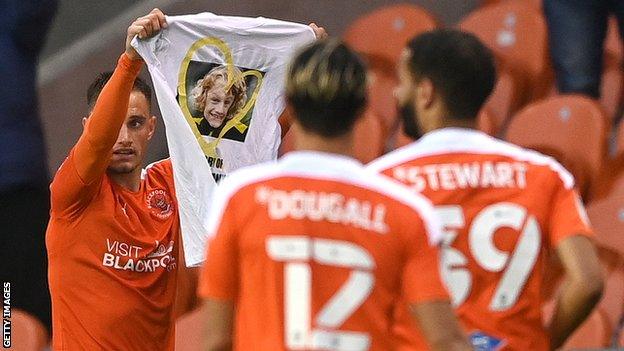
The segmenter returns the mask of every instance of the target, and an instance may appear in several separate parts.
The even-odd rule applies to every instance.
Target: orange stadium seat
[[[373,111],[367,111],[363,117],[355,126],[354,150],[356,158],[363,163],[368,163],[379,157],[384,153],[386,138],[380,119]]]
[[[380,8],[359,18],[348,27],[344,35],[344,39],[352,48],[368,57],[378,57],[394,65],[398,60],[407,42],[417,34],[431,30],[438,26],[438,21],[427,11],[415,5],[400,4]]]
[[[379,117],[384,136],[388,136],[396,127],[398,123],[396,105],[396,100],[393,95],[393,91],[398,84],[398,80],[394,72],[390,73],[385,70],[374,67],[369,67],[369,80],[370,82],[368,87],[369,107]]]
[[[622,318],[624,311],[624,267],[620,264],[618,268],[610,272],[606,271],[606,278],[603,296],[598,306],[604,311],[609,322],[610,330],[613,331],[617,328],[620,318]]]
[[[519,110],[523,101],[524,92],[523,81],[518,79],[518,75],[513,74],[510,70],[502,65],[499,65],[497,82],[492,93],[485,104],[488,110],[488,115],[491,119],[491,131],[487,134],[494,135],[498,135],[503,132],[511,115]]]
[[[603,111],[598,103],[586,97],[571,95],[551,97],[545,100],[527,106],[512,118],[506,133],[506,139],[511,142],[525,147],[532,148],[554,157],[575,176],[577,187],[587,201],[591,195],[590,190],[595,184],[604,161],[606,153],[606,140],[608,133],[608,123]]]
[[[282,156],[288,152],[294,150],[295,145],[294,142],[294,133],[292,127],[285,135],[282,139],[281,142],[278,152],[278,157]]]
[[[477,121],[477,125],[479,130],[489,135],[493,136],[497,136],[500,130],[502,123],[496,116],[492,114],[486,106],[483,109],[479,115]]]
[[[616,155],[624,155],[624,119],[618,123],[616,133]]]
[[[39,351],[43,350],[48,346],[49,340],[47,332],[44,326],[36,318],[25,312],[15,309],[11,311],[12,331],[12,345],[11,350],[20,351]]]
[[[196,351],[203,350],[203,333],[205,322],[205,318],[199,313],[199,309],[194,311],[179,318],[176,324],[176,340],[175,351]]]
[[[622,70],[621,61],[614,56],[607,53],[606,54],[605,60],[603,68],[601,86],[601,104],[605,110],[607,116],[611,121],[618,117],[617,114],[621,105],[622,99],[624,92],[624,73]]]
[[[518,80],[526,80],[531,94],[527,98],[531,101],[545,96],[549,91],[553,76],[548,53],[548,39],[546,23],[542,13],[527,1],[513,1],[509,0],[478,9],[469,14],[459,25],[460,29],[473,33],[492,49],[496,56],[506,64],[512,67],[514,73],[518,72]]]
[[[608,30],[605,41],[605,50],[607,54],[611,54],[619,60],[622,60],[623,50],[622,38],[620,38],[617,21],[613,15],[609,20]]]
[[[542,1],[544,0],[483,0],[480,4],[481,7],[497,4],[503,1],[523,1],[528,3],[535,7],[537,9],[541,10],[542,8]]]
[[[380,119],[374,112],[368,109],[360,120],[356,123],[354,133],[354,146],[355,156],[361,163],[367,163],[381,156],[384,152],[386,139],[385,139]],[[295,140],[292,128],[285,136],[282,141],[278,154],[281,156],[288,152],[293,150],[295,146]]]
[[[371,73],[370,100],[370,105],[375,113],[381,118],[386,136],[396,127],[396,112],[393,91],[397,83],[395,68],[401,53],[409,40],[417,34],[431,30],[438,27],[438,21],[425,10],[415,5],[399,4],[380,8],[359,18],[348,27],[344,35],[345,41],[354,49],[367,59]]]
[[[601,180],[597,185],[591,201],[587,208],[587,212],[596,234],[596,238],[598,245],[605,249],[609,250],[624,257],[624,174],[622,171],[622,157],[605,167],[607,170],[602,173]]]
[[[624,94],[624,74],[622,71],[623,44],[620,36],[616,19],[612,16],[609,20],[609,24],[607,34],[605,41],[605,55],[601,91],[602,96],[601,100],[608,113],[613,112],[611,116],[616,117],[615,114],[622,101],[622,97]]]

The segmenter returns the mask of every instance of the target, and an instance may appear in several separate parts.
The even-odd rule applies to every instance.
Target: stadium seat
[[[373,111],[367,111],[362,118],[355,126],[354,137],[354,149],[356,158],[363,163],[368,163],[381,156],[384,152],[387,134],[385,134],[379,117]]]
[[[506,133],[506,140],[519,145],[537,150],[548,155],[552,156],[565,166],[575,177],[577,187],[586,201],[590,199],[592,186],[596,184],[606,153],[606,140],[608,133],[608,123],[603,111],[599,104],[593,100],[585,97],[574,95],[552,97],[525,107],[512,118]]]
[[[12,345],[11,350],[20,351],[40,351],[45,349],[49,344],[48,334],[44,326],[36,318],[25,312],[14,309],[11,311],[12,331]]]
[[[202,341],[205,319],[200,313],[198,309],[178,319],[176,326],[176,340],[175,351],[196,351],[203,350],[203,339]]]
[[[607,54],[611,54],[619,60],[622,60],[623,50],[622,38],[620,38],[617,22],[616,18],[612,15],[609,21],[608,29],[605,41],[605,50]]]
[[[609,250],[624,257],[624,178],[622,157],[607,165],[602,173],[601,179],[595,188],[592,200],[587,207],[587,212],[596,234],[596,238],[598,245],[605,249]]]
[[[491,119],[491,128],[487,132],[491,135],[498,135],[503,132],[511,115],[519,110],[523,101],[525,94],[523,83],[524,81],[518,79],[518,75],[513,73],[503,65],[499,65],[497,82],[492,93],[485,104],[488,110],[488,115]]]
[[[620,155],[624,155],[624,119],[618,123],[616,133],[616,156],[620,158]]]
[[[369,92],[369,101],[374,113],[381,117],[386,136],[396,127],[396,112],[393,91],[397,83],[395,69],[401,54],[408,41],[416,35],[433,29],[438,26],[438,21],[425,10],[415,5],[401,4],[382,7],[355,20],[345,31],[344,39],[351,47],[364,56],[368,63],[371,76],[371,84]]]
[[[568,339],[562,348],[562,350],[596,349],[605,347],[610,344],[611,330],[609,321],[604,311],[600,308],[595,308],[594,310],[587,319]]]
[[[407,42],[417,34],[431,30],[438,26],[438,21],[427,11],[415,5],[400,4],[380,8],[359,18],[348,27],[344,35],[344,39],[352,48],[368,57],[380,58],[392,64],[397,62]]]
[[[369,109],[360,120],[355,124],[354,139],[354,148],[355,156],[361,163],[367,163],[381,156],[384,152],[386,139],[382,129],[381,123],[379,117]],[[288,152],[293,150],[295,146],[295,140],[292,128],[282,140],[279,151],[279,157]]]
[[[486,45],[492,49],[496,56],[506,64],[514,68],[513,72],[518,74],[517,80],[526,80],[529,93],[527,97],[530,101],[546,96],[550,89],[553,75],[549,59],[547,29],[542,13],[527,1],[513,1],[509,0],[475,10],[459,23],[459,28],[472,33],[479,37]]]
[[[388,136],[392,131],[396,129],[398,121],[396,107],[396,100],[393,95],[393,91],[398,84],[398,80],[394,72],[389,72],[385,69],[374,67],[369,67],[369,80],[370,82],[368,87],[369,107],[379,118],[384,135]]]
[[[622,98],[624,94],[624,73],[622,70],[621,61],[612,54],[606,53],[602,74],[601,89],[601,96],[600,101],[608,118],[612,120],[616,119],[622,102]]]
[[[497,4],[503,1],[522,1],[527,2],[531,5],[535,7],[537,9],[541,11],[542,7],[542,1],[544,0],[483,0],[480,4],[481,7]]]
[[[610,330],[614,331],[623,315],[624,311],[624,267],[620,264],[618,268],[610,272],[605,269],[606,278],[603,296],[598,306],[604,311],[609,322]]]
[[[282,139],[281,142],[278,152],[278,157],[282,156],[288,152],[294,150],[295,145],[294,142],[294,133],[292,128],[289,129],[289,130]]]

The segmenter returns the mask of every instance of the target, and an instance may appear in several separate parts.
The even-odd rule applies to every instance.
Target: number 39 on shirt
[[[489,272],[503,272],[502,276],[497,285],[489,304],[489,309],[493,311],[504,311],[515,305],[534,266],[540,252],[541,240],[541,233],[537,220],[523,207],[514,203],[502,202],[484,208],[475,216],[468,230],[468,241],[469,253],[480,267]],[[444,236],[444,248],[442,256],[442,276],[451,294],[453,305],[457,307],[464,303],[471,291],[473,281],[471,272],[466,268],[468,258],[461,252],[451,246],[456,239],[459,231],[467,227],[462,207],[457,205],[437,206],[436,211],[442,223]],[[520,233],[515,248],[512,252],[501,251],[495,246],[494,235],[500,228],[510,228]]]

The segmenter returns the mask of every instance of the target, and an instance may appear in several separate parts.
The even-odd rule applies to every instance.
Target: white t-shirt
[[[220,16],[210,13],[203,14],[167,17],[168,27],[149,40],[134,40],[133,45],[145,60],[149,69],[165,124],[169,149],[174,169],[176,193],[180,207],[181,224],[187,265],[196,265],[204,260],[207,221],[210,199],[218,181],[232,171],[245,166],[276,159],[281,135],[278,119],[284,109],[284,88],[287,66],[296,49],[316,39],[310,26],[270,19]]]

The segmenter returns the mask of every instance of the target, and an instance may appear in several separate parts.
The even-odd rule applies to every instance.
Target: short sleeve
[[[440,270],[440,262],[439,243],[428,238],[438,235],[434,233],[426,233],[432,225],[424,225],[421,219],[421,224],[418,231],[413,231],[414,225],[411,226],[412,231],[406,241],[407,259],[402,278],[403,295],[406,299],[408,303],[415,304],[434,301],[449,300],[449,295],[442,281]]]
[[[558,181],[553,199],[549,224],[548,228],[549,242],[552,247],[556,247],[562,240],[575,235],[579,235],[594,236],[583,204],[576,190],[572,188],[568,188],[560,181]]]
[[[207,245],[207,258],[201,271],[200,281],[198,287],[198,295],[202,298],[209,298],[218,300],[233,301],[238,291],[238,260],[236,224],[232,208],[232,200],[223,207],[223,210],[220,214],[211,215],[216,224],[210,226],[216,231],[214,235]],[[217,211],[220,206],[213,206]]]

